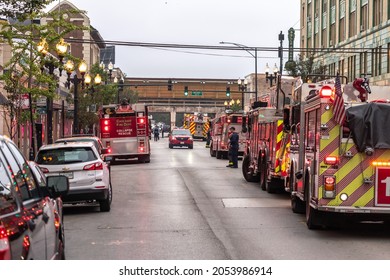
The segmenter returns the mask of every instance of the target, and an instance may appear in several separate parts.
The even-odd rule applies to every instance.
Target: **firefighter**
[[[206,146],[204,147],[208,148],[210,147],[211,133],[211,128],[210,125],[207,131],[207,132]]]
[[[229,164],[225,167],[238,168],[238,159],[239,141],[239,137],[238,133],[235,132],[235,127],[230,127],[229,130],[229,154]]]

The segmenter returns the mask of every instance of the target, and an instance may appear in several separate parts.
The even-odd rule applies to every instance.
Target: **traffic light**
[[[227,87],[226,90],[226,96],[229,97],[230,97],[230,87]]]
[[[168,91],[172,91],[172,81],[170,78],[168,81]]]
[[[184,95],[187,96],[188,96],[188,86],[185,86],[184,89]]]

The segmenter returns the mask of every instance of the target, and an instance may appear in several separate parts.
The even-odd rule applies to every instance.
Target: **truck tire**
[[[305,181],[305,190],[306,210],[306,222],[308,229],[313,230],[321,228],[321,225],[319,219],[319,211],[315,209],[310,206],[310,196],[311,198],[310,189],[310,184],[308,183],[309,179],[308,172],[306,172]]]
[[[291,208],[293,213],[304,214],[306,209],[306,205],[305,204],[300,198],[295,195],[291,195]]]
[[[223,155],[221,151],[216,150],[216,158],[218,159],[222,159]]]
[[[264,157],[260,157],[259,155],[259,160],[258,167],[259,171],[260,185],[261,189],[265,191],[267,188],[267,176],[266,167],[267,169],[266,163]]]
[[[213,149],[213,145],[211,141],[210,148],[210,155],[211,157],[215,157],[216,155],[215,151]]]
[[[243,176],[247,182],[259,182],[260,180],[260,176],[259,174],[255,175],[253,175],[253,171],[249,170],[250,160],[250,159],[249,155],[246,155],[243,160],[242,164],[242,168]]]
[[[266,191],[269,193],[278,193],[282,191],[283,187],[283,181],[281,179],[277,178],[271,178],[271,180],[269,181],[267,181],[266,187]]]

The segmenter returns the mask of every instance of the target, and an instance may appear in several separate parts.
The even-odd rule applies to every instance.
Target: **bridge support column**
[[[176,126],[176,111],[175,107],[172,107],[170,113],[171,127],[171,131],[173,127]]]

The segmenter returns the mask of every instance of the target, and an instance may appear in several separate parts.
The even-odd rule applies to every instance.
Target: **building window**
[[[352,37],[356,35],[357,34],[356,19],[356,8],[354,11],[350,12],[349,19],[349,37]]]
[[[373,0],[373,26],[377,26],[382,23],[383,9],[383,0]]]
[[[387,46],[387,73],[390,73],[390,43],[388,43]]]
[[[377,76],[381,75],[382,57],[381,53],[382,49],[382,47],[379,47],[372,49],[371,56],[372,54],[372,72],[373,76]]]
[[[361,10],[360,19],[360,32],[364,31],[368,29],[368,0],[362,0]]]
[[[366,74],[368,73],[367,70],[367,52],[362,52],[364,53],[360,53],[360,66],[359,64],[360,71],[360,75]]]
[[[344,59],[343,59],[339,61],[338,64],[338,70],[340,75],[344,75],[344,67],[345,69],[344,65],[345,63]]]
[[[331,24],[335,24],[336,20],[336,9],[335,0],[331,0],[330,16],[330,22]]]
[[[346,39],[345,32],[346,34],[345,25],[346,25],[345,20],[345,0],[340,0],[339,5],[340,5],[339,12],[339,42],[343,41]]]
[[[348,58],[348,78],[350,81],[354,79],[356,76],[356,56],[352,56]]]

